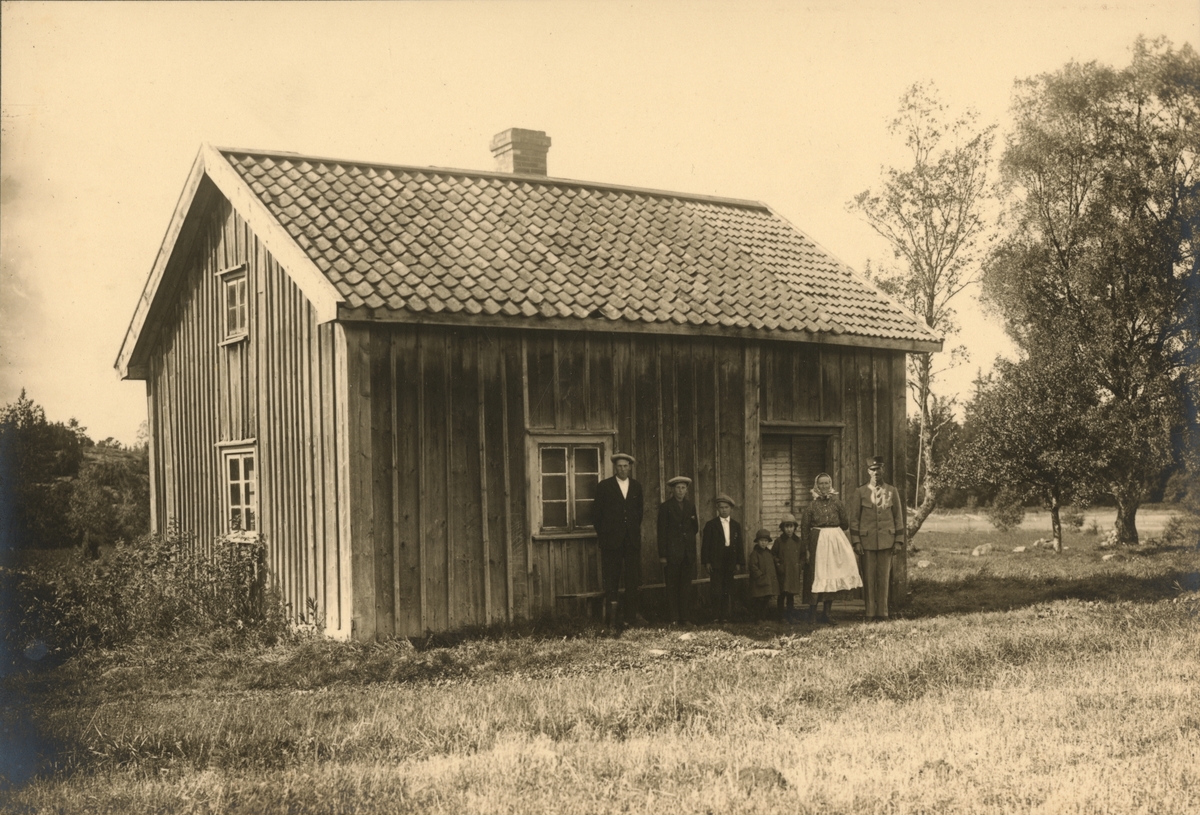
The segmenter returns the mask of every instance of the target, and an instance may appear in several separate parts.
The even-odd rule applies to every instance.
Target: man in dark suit
[[[683,476],[676,476],[668,482],[673,494],[659,506],[657,523],[658,550],[660,561],[663,565],[666,585],[668,615],[670,623],[689,622],[691,578],[694,570],[696,538],[699,528],[696,506],[687,497],[691,479]]]
[[[630,476],[635,459],[626,453],[615,453],[611,458],[614,468],[614,475],[598,483],[593,507],[595,528],[601,556],[605,622],[610,628],[619,629],[623,623],[632,623],[637,617],[637,594],[640,583],[640,560],[641,528],[644,506],[642,485]],[[619,592],[624,577],[625,597],[624,609],[619,608]]]
[[[722,494],[715,499],[717,517],[708,521],[703,530],[701,548],[701,561],[710,577],[710,590],[718,623],[730,620],[732,608],[731,598],[735,573],[741,571],[745,564],[743,533],[739,522],[731,518],[731,513],[736,503],[728,495]]]

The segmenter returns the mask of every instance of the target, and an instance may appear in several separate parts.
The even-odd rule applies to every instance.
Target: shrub
[[[287,616],[278,595],[266,588],[262,542],[219,538],[209,554],[200,549],[192,536],[172,528],[162,535],[145,535],[132,544],[117,547],[109,557],[94,562],[79,549],[66,559],[3,572],[2,592],[11,606],[4,609],[6,638],[19,650],[39,641],[52,649],[76,649],[88,643],[108,648],[145,637],[163,637],[224,631],[248,638],[273,642],[287,629]]]
[[[1172,514],[1162,531],[1161,544],[1168,546],[1194,547],[1200,548],[1200,517],[1189,514],[1184,515]]]
[[[1060,510],[1060,519],[1063,525],[1072,531],[1077,532],[1082,530],[1085,518],[1081,508],[1073,505],[1069,505]]]
[[[995,528],[1001,532],[1006,532],[1019,526],[1024,521],[1025,509],[1018,493],[1006,487],[1001,489],[986,512],[986,516]]]

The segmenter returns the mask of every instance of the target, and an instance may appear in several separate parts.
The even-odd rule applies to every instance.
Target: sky
[[[916,81],[932,81],[953,112],[972,107],[1004,132],[1014,80],[1056,70],[1070,60],[1125,65],[1137,34],[1200,46],[1200,4],[1195,0],[1080,2],[934,2],[685,2],[46,3],[0,2],[0,403],[13,402],[23,387],[54,422],[76,417],[93,438],[133,442],[146,413],[145,383],[119,380],[112,366],[199,145],[289,151],[351,160],[490,170],[489,138],[509,126],[543,130],[551,137],[550,176],[764,201],[854,269],[890,261],[890,248],[846,204],[860,191],[878,186],[882,166],[904,165],[904,145],[886,131],[903,91]],[[965,400],[978,370],[987,370],[997,354],[1014,354],[997,319],[980,310],[971,287],[957,301],[963,332],[945,345],[966,345],[970,361],[943,374],[937,392]]]

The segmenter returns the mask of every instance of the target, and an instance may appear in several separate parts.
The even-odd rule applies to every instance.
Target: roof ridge
[[[641,194],[654,197],[665,197],[770,211],[769,205],[764,202],[750,199],[742,199],[611,183],[526,174],[507,173],[491,170],[477,170],[436,166],[423,166],[385,162],[359,161],[333,157],[304,154],[290,151],[249,149],[214,146],[215,150],[228,159],[229,154],[238,154],[284,158],[303,161],[438,174],[488,178],[511,181],[537,183],[555,186],[567,186]]]

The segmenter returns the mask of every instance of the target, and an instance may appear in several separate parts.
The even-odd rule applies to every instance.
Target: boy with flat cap
[[[702,534],[701,560],[710,578],[710,589],[717,621],[723,623],[731,618],[731,597],[735,573],[741,571],[745,560],[742,530],[739,522],[731,518],[731,513],[736,503],[728,495],[722,494],[715,499],[717,517],[707,521]]]
[[[637,617],[637,596],[640,579],[641,526],[644,509],[643,487],[630,475],[635,459],[630,455],[618,452],[611,456],[615,475],[598,482],[593,508],[594,522],[600,554],[604,597],[604,616],[607,627],[618,629],[624,624],[632,623]],[[619,606],[619,589],[623,577],[625,586],[625,601],[623,610]]]
[[[856,552],[865,556],[864,581],[865,616],[868,621],[889,618],[888,595],[893,555],[896,547],[903,547],[905,539],[904,507],[896,488],[884,481],[884,459],[879,455],[867,460],[869,482],[858,488],[846,506],[849,517],[850,538]]]
[[[668,616],[670,623],[689,622],[690,610],[689,599],[692,574],[694,570],[696,537],[699,530],[697,510],[692,501],[687,497],[691,479],[683,476],[676,476],[667,482],[673,494],[659,505],[657,524],[658,550],[660,561],[664,566],[667,600]]]

